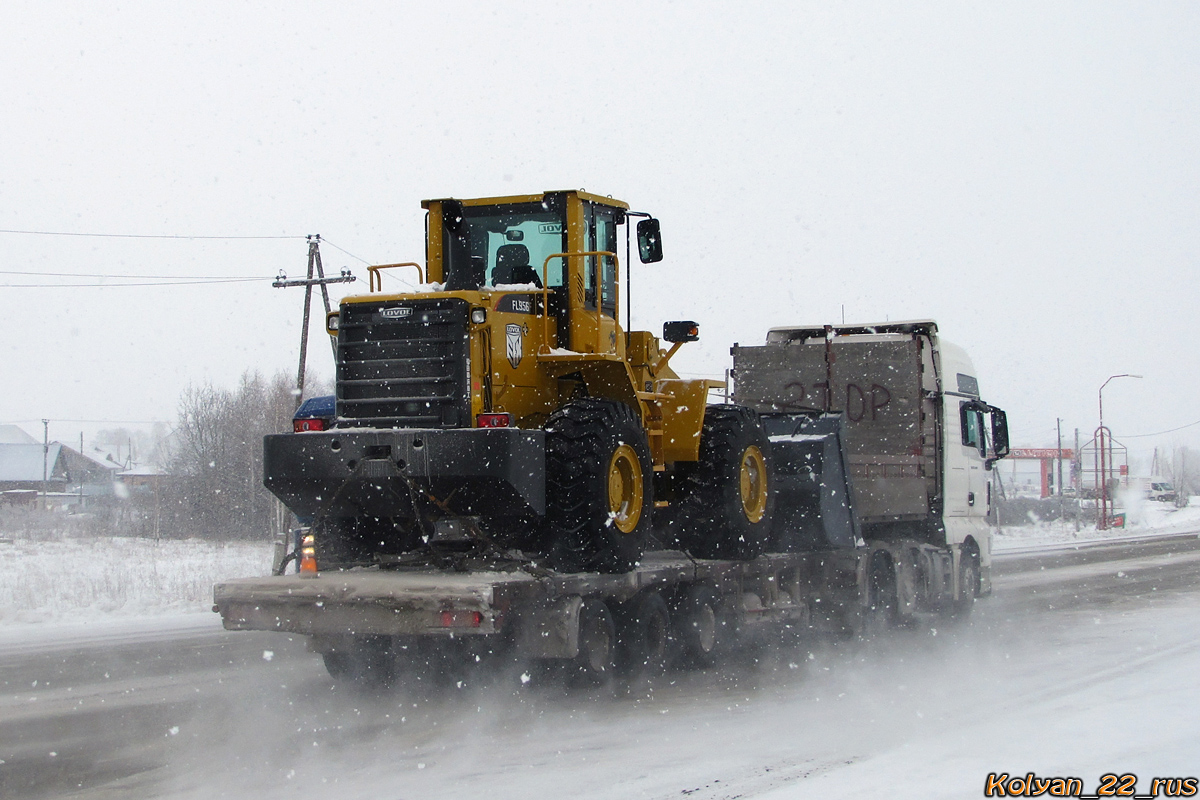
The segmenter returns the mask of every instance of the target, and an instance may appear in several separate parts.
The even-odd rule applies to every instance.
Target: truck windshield
[[[474,265],[482,265],[481,281],[485,285],[542,284],[542,265],[548,255],[565,251],[565,226],[563,212],[548,210],[540,203],[497,206],[467,207],[463,209],[464,220],[458,231],[445,230],[445,275],[458,274]],[[563,259],[554,259],[549,263],[547,284],[552,287],[562,286]]]

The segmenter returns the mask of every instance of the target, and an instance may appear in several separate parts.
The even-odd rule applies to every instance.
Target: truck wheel
[[[960,550],[959,563],[959,578],[960,596],[951,603],[948,610],[951,618],[962,620],[968,618],[972,612],[979,589],[980,575],[979,558],[973,549],[967,547]]]
[[[701,436],[699,460],[687,480],[687,496],[680,502],[676,526],[676,539],[680,545],[696,556],[708,558],[753,558],[765,552],[771,534],[774,506],[769,477],[769,440],[755,412],[748,408],[732,405],[709,405],[706,410]]]
[[[898,624],[899,616],[896,574],[892,562],[882,552],[877,552],[872,559],[868,581],[868,590],[867,605],[864,609],[860,633],[864,638],[872,638],[883,634]]]
[[[652,466],[646,435],[634,410],[621,403],[591,397],[570,402],[554,412],[546,424],[546,451],[547,511],[543,538],[555,567],[564,571],[628,572],[641,560],[649,530],[653,499]]]
[[[719,597],[716,592],[706,586],[695,586],[689,589],[677,611],[675,634],[680,649],[679,653],[681,665],[692,668],[707,668],[714,665],[727,633],[725,629],[728,621],[721,613]]]
[[[665,670],[669,639],[670,625],[669,610],[661,595],[652,590],[638,595],[620,608],[616,616],[618,652],[617,667],[624,676],[656,676]]]
[[[605,604],[597,600],[585,600],[579,611],[579,651],[574,662],[576,678],[581,684],[605,686],[611,684],[615,671],[615,662],[617,635],[613,618]]]

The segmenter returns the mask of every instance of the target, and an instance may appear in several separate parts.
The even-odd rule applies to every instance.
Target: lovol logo
[[[396,307],[392,308],[385,308],[380,310],[380,315],[386,318],[395,319],[409,317],[412,313],[412,308],[408,307]]]
[[[523,353],[523,341],[525,330],[524,325],[511,323],[506,325],[506,354],[509,362],[514,369],[518,367],[522,359]]]

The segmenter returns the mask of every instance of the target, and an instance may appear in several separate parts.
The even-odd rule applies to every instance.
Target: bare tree
[[[189,387],[182,395],[168,472],[172,475],[168,506],[174,534],[221,539],[270,537],[281,522],[275,499],[262,487],[262,439],[267,434],[288,431],[295,402],[287,376],[279,374],[267,381],[258,372],[246,372],[235,390],[218,388],[209,383]]]

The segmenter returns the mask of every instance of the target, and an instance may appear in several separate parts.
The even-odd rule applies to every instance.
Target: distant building
[[[10,424],[0,425],[0,444],[40,444],[37,439],[16,425]]]
[[[113,486],[120,466],[91,458],[59,442],[53,442],[46,446],[37,442],[0,442],[0,500],[11,503],[28,503],[32,493],[46,492],[55,499],[55,505],[68,506],[90,506],[115,496]]]
[[[118,472],[116,478],[128,490],[130,494],[142,491],[152,491],[161,487],[168,474],[157,466],[148,464],[142,465],[134,465],[128,469]]]

